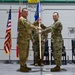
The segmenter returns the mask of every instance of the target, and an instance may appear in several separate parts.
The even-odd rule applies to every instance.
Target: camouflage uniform
[[[43,31],[43,33],[47,33],[51,32],[51,38],[53,45],[54,54],[53,54],[56,65],[60,66],[61,64],[62,50],[62,37],[61,33],[62,29],[62,25],[61,22],[57,21],[53,23],[52,26],[50,26]]]
[[[41,57],[41,63],[40,60],[39,62],[40,58],[39,45],[39,32],[40,31],[37,30],[33,31],[33,36],[32,36],[34,41],[33,45],[34,57],[34,64],[38,63],[36,64],[41,65],[39,64],[43,63],[44,51],[45,47],[44,49],[45,45],[45,40],[47,36],[46,34],[42,35],[41,36],[41,50],[42,48],[41,52],[42,50],[41,55],[42,59]],[[32,24],[37,27],[39,26],[39,23],[36,21]],[[41,23],[41,28],[43,29],[47,28],[42,24]]]
[[[25,65],[28,58],[29,50],[29,45],[31,37],[31,32],[33,31],[30,31],[36,29],[36,27],[31,24],[28,20],[23,17],[20,17],[19,21],[18,22],[18,36],[17,40],[18,40],[19,54],[20,62],[20,66],[24,66]]]

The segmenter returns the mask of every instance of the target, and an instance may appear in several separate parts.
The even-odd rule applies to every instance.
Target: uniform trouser
[[[19,56],[20,62],[20,66],[24,66],[25,65],[27,60],[28,60],[29,50],[29,45],[30,41],[29,40],[25,40],[27,41],[21,42],[18,44],[19,48]]]
[[[35,63],[38,63],[40,58],[40,53],[39,46],[39,42],[36,42],[33,44],[34,56]],[[41,42],[41,59],[43,62],[44,55],[44,51],[45,47],[44,49],[45,45],[44,47],[45,43],[43,42]]]
[[[53,41],[53,47],[54,53],[53,54],[54,60],[56,64],[56,65],[60,66],[62,62],[61,63],[62,53],[62,41],[58,42],[59,41],[55,41],[54,43]]]

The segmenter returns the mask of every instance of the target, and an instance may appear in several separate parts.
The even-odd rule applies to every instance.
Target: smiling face
[[[56,12],[54,12],[53,15],[53,20],[56,21],[58,20],[59,16],[60,15]]]

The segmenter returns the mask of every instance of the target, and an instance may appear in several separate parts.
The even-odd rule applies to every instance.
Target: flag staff
[[[40,54],[40,59],[42,59],[41,52],[41,34],[39,34],[39,46]],[[40,0],[39,3],[39,12],[38,10],[39,14],[39,19],[40,17]],[[40,19],[39,21],[39,28],[40,26]],[[41,30],[39,30],[39,33],[40,33]]]
[[[12,52],[9,52],[9,62],[7,63],[11,64],[11,57],[10,53]],[[10,12],[11,10],[11,5],[10,7]],[[11,39],[12,39],[12,38],[11,37]],[[11,51],[11,50],[10,49],[10,51]]]
[[[4,49],[7,55],[8,53],[9,55],[9,59],[6,61],[4,62],[10,64],[11,62],[10,57],[10,53],[12,45],[11,30],[11,5],[10,8],[8,12],[8,17],[7,24],[6,33],[4,45]]]

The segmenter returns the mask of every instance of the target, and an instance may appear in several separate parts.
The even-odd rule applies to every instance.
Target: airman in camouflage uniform
[[[51,32],[51,38],[53,45],[54,55],[53,53],[55,64],[56,62],[56,66],[53,68],[51,68],[52,73],[53,72],[56,71],[60,71],[61,62],[62,52],[62,37],[61,33],[62,29],[62,25],[60,21],[58,20],[59,16],[58,12],[54,12],[53,14],[53,18],[54,22],[52,25],[52,26],[47,27],[46,29],[41,32],[43,33],[47,33]]]
[[[43,66],[44,65],[43,62],[44,54],[45,44],[45,40],[47,37],[47,35],[45,34],[41,35],[41,47],[42,51],[41,49],[42,53],[41,51],[41,57],[42,57],[40,61],[40,57],[39,44],[39,30],[35,30],[34,32],[33,30],[33,37],[32,35],[33,39],[33,45],[34,57],[34,62],[35,66],[39,66],[37,65]],[[33,25],[37,27],[39,26],[39,24],[38,20],[34,22]],[[46,25],[45,27],[42,23],[41,26],[42,30],[46,28]]]
[[[20,66],[20,71],[25,72],[30,72],[28,71],[32,69],[30,68],[28,68],[26,64],[27,58],[28,60],[29,49],[29,45],[31,37],[31,33],[33,29],[34,30],[37,28],[31,24],[27,19],[28,11],[26,8],[23,8],[22,11],[22,15],[19,20],[18,23],[18,39],[17,37],[18,42],[19,52]]]

